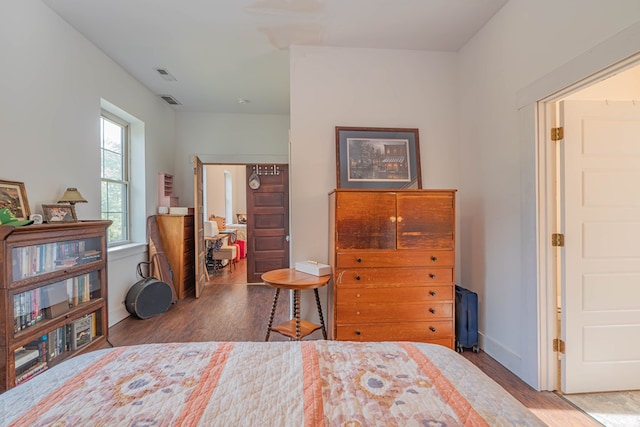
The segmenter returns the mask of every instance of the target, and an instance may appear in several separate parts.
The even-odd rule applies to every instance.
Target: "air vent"
[[[176,78],[172,75],[165,69],[161,68],[155,68],[155,70],[164,80],[171,81],[176,81]]]
[[[168,95],[160,95],[160,97],[168,103],[172,105],[180,105],[182,104],[173,97],[174,96]]]

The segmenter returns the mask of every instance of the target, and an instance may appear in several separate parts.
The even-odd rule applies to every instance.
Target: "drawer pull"
[[[356,330],[355,333],[357,335],[361,335],[361,331],[360,330]]]
[[[430,313],[435,314],[436,312],[436,310],[432,308],[430,308],[429,311]]]
[[[357,259],[356,257],[356,261],[359,263],[362,263],[362,258],[358,257]]]
[[[430,292],[429,290],[429,295],[434,296],[436,296],[436,292],[432,290]]]
[[[358,298],[360,298],[361,294],[359,293],[357,293],[356,296]]]
[[[436,332],[436,328],[432,326],[429,328],[431,332]]]
[[[360,312],[358,311],[357,310],[356,315],[360,315]]]
[[[430,273],[429,276],[431,279],[435,279],[436,277],[436,275],[432,273]]]
[[[358,274],[357,276],[356,274],[355,279],[359,281],[360,279],[361,281],[361,278]]]
[[[435,256],[431,256],[431,260],[434,262],[435,262],[439,259]]]

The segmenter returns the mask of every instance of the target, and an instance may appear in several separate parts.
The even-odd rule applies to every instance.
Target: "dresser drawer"
[[[400,322],[373,324],[369,324],[337,325],[335,339],[345,341],[414,341],[427,342],[440,339],[444,340],[453,338],[453,321],[434,321],[432,322]]]
[[[336,268],[342,268],[365,267],[452,267],[454,264],[454,251],[450,250],[377,250],[373,251],[338,251],[336,255]]]
[[[352,284],[376,284],[388,286],[425,285],[436,283],[453,284],[453,268],[447,268],[424,267],[414,268],[355,268],[345,269],[337,269],[335,273],[335,282],[338,286]]]
[[[442,320],[442,319],[451,320],[453,316],[453,302],[432,302],[428,303],[400,302],[396,303],[390,302],[369,303],[365,302],[359,302],[345,305],[337,303],[335,315],[337,324],[354,323],[381,323],[399,321],[419,321]]]
[[[453,285],[434,285],[403,287],[387,287],[359,285],[359,286],[346,286],[338,286],[335,293],[335,299],[337,305],[356,303],[369,303],[420,302],[425,303],[433,301],[454,301],[454,289]]]

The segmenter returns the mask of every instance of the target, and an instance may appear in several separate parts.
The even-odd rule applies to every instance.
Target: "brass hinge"
[[[551,128],[551,140],[554,141],[558,141],[564,139],[564,131],[563,127],[558,127],[554,128]]]
[[[557,247],[564,247],[564,235],[560,233],[553,233],[552,236],[552,246]]]
[[[559,352],[563,354],[565,353],[565,342],[563,341],[559,338],[555,338],[553,341],[553,351],[555,352]]]

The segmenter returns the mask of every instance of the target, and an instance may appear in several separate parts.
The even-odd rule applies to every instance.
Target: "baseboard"
[[[480,333],[479,335],[480,345],[484,352],[486,353],[498,362],[516,375],[520,376],[519,372],[521,371],[522,362],[522,358],[517,354],[500,343]]]

